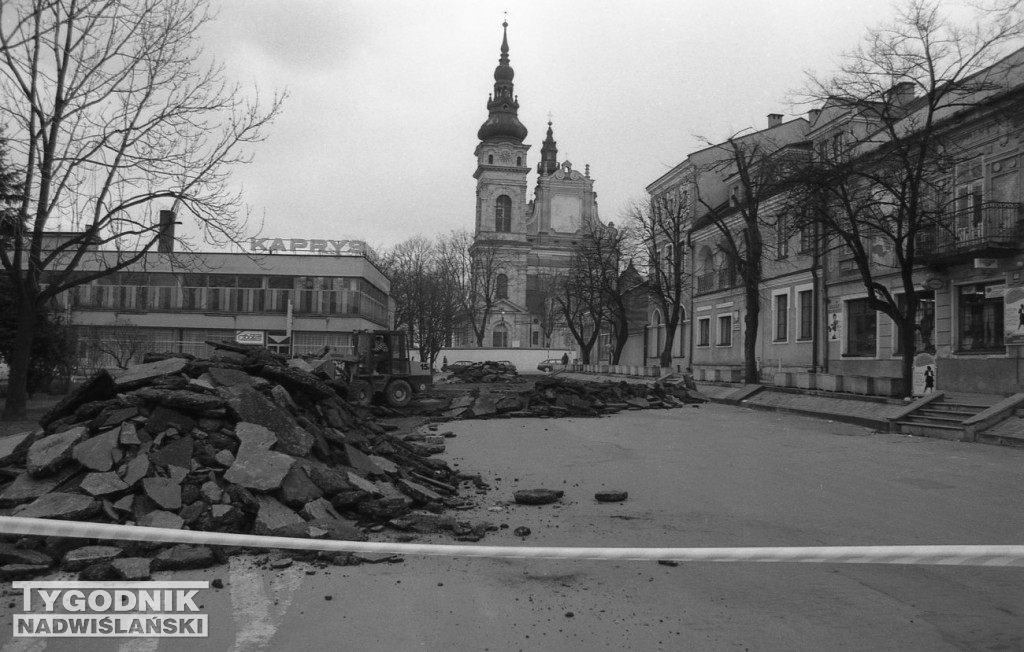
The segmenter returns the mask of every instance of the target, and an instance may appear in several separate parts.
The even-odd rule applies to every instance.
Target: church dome
[[[492,113],[479,129],[477,135],[479,140],[510,139],[521,142],[526,138],[529,130],[522,124],[514,113]]]
[[[494,88],[487,104],[489,116],[478,131],[478,139],[482,141],[491,140],[511,140],[521,143],[526,137],[528,132],[517,116],[519,105],[514,93],[513,77],[514,73],[509,60],[509,50],[507,38],[507,21],[503,25],[503,36],[498,66],[494,70]]]

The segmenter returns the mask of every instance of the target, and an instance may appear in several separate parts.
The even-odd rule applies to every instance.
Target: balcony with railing
[[[698,274],[695,279],[695,294],[700,295],[733,288],[737,286],[737,275],[735,269],[721,269],[723,270],[710,271]]]
[[[953,212],[944,217],[943,222],[921,231],[918,235],[916,242],[918,256],[922,262],[951,264],[965,261],[975,257],[996,257],[1012,255],[1024,249],[1024,204],[1012,202],[1001,202],[987,201],[970,208]]]

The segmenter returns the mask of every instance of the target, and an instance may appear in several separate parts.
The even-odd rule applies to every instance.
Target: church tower
[[[494,70],[494,88],[487,101],[488,117],[478,131],[479,144],[476,149],[477,167],[474,176],[477,180],[476,235],[502,239],[513,239],[515,234],[522,232],[527,199],[527,152],[530,146],[523,144],[528,132],[518,118],[518,99],[514,92],[514,71],[510,65],[507,26],[505,22],[498,66]]]
[[[479,129],[476,151],[476,200],[474,242],[470,252],[479,273],[477,292],[488,295],[479,302],[490,306],[483,328],[483,346],[496,347],[557,349],[570,346],[567,328],[556,326],[558,286],[570,264],[574,250],[593,224],[599,225],[596,197],[588,165],[585,174],[573,169],[570,161],[560,162],[551,121],[541,148],[541,159],[536,167],[537,181],[532,197],[528,195],[528,176],[532,170],[527,160],[527,129],[518,118],[519,103],[514,91],[514,72],[510,64],[507,28],[505,21],[498,65],[494,71],[494,86],[487,103],[488,117]],[[477,315],[474,329],[480,327],[482,315]]]

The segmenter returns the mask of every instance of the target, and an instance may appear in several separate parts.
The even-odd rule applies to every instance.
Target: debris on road
[[[708,399],[700,394],[690,377],[670,382],[663,381],[651,385],[639,383],[575,380],[554,375],[539,378],[533,386],[519,391],[496,394],[478,392],[468,393],[454,398],[441,412],[441,416],[450,419],[473,419],[503,417],[553,417],[610,415],[624,410],[663,409],[705,403]]]
[[[538,488],[536,489],[527,489],[514,492],[514,499],[516,503],[530,505],[541,505],[554,503],[561,499],[564,495],[564,491]]]
[[[519,376],[516,367],[510,363],[490,361],[471,363],[467,366],[450,368],[451,374],[448,382],[465,383],[514,383],[525,382],[525,379]]]
[[[389,433],[368,411],[344,400],[344,385],[326,376],[300,369],[265,349],[220,345],[210,360],[153,355],[147,363],[119,372],[100,371],[40,419],[41,429],[3,439],[0,477],[14,478],[0,490],[0,508],[13,515],[224,532],[364,541],[368,533],[434,516],[465,503],[458,495],[461,478],[433,454],[444,451],[444,436],[406,438]],[[134,559],[152,560],[153,570],[215,561],[215,555],[204,546],[174,546],[166,556],[154,544],[82,540],[23,538],[0,544],[0,577],[34,573],[61,564],[95,578],[147,577],[151,567]],[[431,529],[481,537],[487,528],[440,517]]]
[[[628,497],[628,492],[621,490],[604,490],[596,493],[594,498],[599,502],[624,502]]]

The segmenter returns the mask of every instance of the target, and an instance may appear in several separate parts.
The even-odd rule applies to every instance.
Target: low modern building
[[[288,357],[318,352],[325,346],[344,352],[352,350],[352,331],[389,328],[391,310],[389,296],[390,282],[365,254],[357,253],[346,255],[265,253],[261,255],[234,253],[208,253],[193,256],[194,261],[183,267],[180,256],[152,252],[136,265],[77,287],[61,297],[61,306],[77,337],[83,367],[109,367],[149,351],[174,351],[203,357],[211,353],[207,340],[263,345]],[[87,274],[92,266],[101,265],[103,253],[97,252],[97,259],[80,267],[79,274]]]

